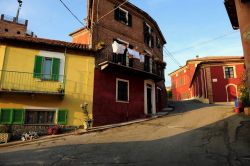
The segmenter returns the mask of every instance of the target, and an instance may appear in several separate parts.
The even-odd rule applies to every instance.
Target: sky
[[[224,5],[223,0],[131,0],[129,1],[142,9],[152,16],[158,24],[167,42],[165,47],[171,54],[164,52],[164,60],[168,63],[165,71],[166,81],[166,86],[170,86],[170,79],[168,74],[179,68],[179,65],[184,66],[187,60],[195,58],[198,54],[199,57],[212,56],[242,56],[243,53],[239,31],[235,31],[233,30]],[[29,20],[28,29],[34,32],[38,37],[68,41],[72,39],[67,35],[82,26],[66,9],[60,2],[60,0],[23,0],[23,5],[20,14],[20,18]],[[62,0],[80,20],[86,19],[87,0]],[[0,0],[0,13],[15,16],[18,5],[17,0]],[[178,62],[176,62],[169,56],[173,56]]]

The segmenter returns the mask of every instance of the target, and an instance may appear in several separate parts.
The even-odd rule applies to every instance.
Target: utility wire
[[[125,0],[125,1],[112,10],[105,14],[97,20],[97,23],[102,19],[117,9],[129,1],[130,0]]]
[[[165,46],[164,45],[163,50],[174,63],[180,67],[182,67],[179,61],[175,59],[171,52],[167,50]]]
[[[192,49],[198,46],[206,44],[212,42],[216,40],[218,40],[222,38],[226,37],[233,34],[237,32],[238,31],[233,31],[228,33],[227,33],[216,37],[212,39],[198,43],[199,44],[192,45],[182,49],[175,51],[172,52],[172,54],[174,54],[185,51],[185,50]]]
[[[80,20],[69,8],[62,0],[59,1],[62,3],[62,4],[71,14],[80,24],[84,26],[84,23],[81,21]]]

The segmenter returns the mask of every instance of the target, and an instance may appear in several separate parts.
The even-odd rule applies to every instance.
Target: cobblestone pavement
[[[51,141],[15,147],[6,147],[0,149],[0,165],[95,165],[128,165],[155,166],[159,165],[180,166],[192,166],[196,165],[207,166],[250,166],[250,118],[241,115],[237,115],[232,112],[232,105],[222,104],[208,105],[193,101],[175,103],[177,109],[167,116],[157,119],[136,124],[111,129],[101,132],[92,133],[83,135],[75,135],[51,140]]]

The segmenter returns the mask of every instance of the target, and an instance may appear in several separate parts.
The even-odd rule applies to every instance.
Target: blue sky
[[[222,0],[131,0],[129,1],[148,13],[157,21],[167,41],[166,49],[171,52],[174,57],[181,65],[185,65],[186,60],[193,58],[197,55],[201,57],[208,56],[218,56],[243,55],[241,41],[239,31],[234,31],[232,28],[229,20]],[[81,27],[81,26],[62,5],[59,0],[23,0],[23,6],[20,13],[20,17],[29,20],[29,24],[28,28],[36,33],[38,37],[70,41],[72,39],[67,35],[71,32]],[[82,20],[86,17],[87,0],[63,0],[74,13]],[[15,16],[18,4],[17,5],[17,0],[0,0],[0,13]],[[170,85],[170,80],[167,75],[178,68],[178,65],[172,61],[166,53],[164,57],[167,63],[166,76],[166,86]],[[191,46],[193,48],[184,49]],[[216,38],[218,40],[212,40]]]

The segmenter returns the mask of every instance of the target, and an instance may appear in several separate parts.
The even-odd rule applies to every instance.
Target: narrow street
[[[164,117],[150,121],[107,130],[102,132],[93,133],[82,135],[75,135],[53,140],[49,142],[39,143],[23,146],[0,148],[0,165],[95,165],[149,165],[192,166],[196,165],[209,166],[250,166],[250,133],[250,125],[249,118],[239,115],[233,114],[233,106],[228,104],[212,105],[208,105],[193,101],[176,102],[176,110]]]

